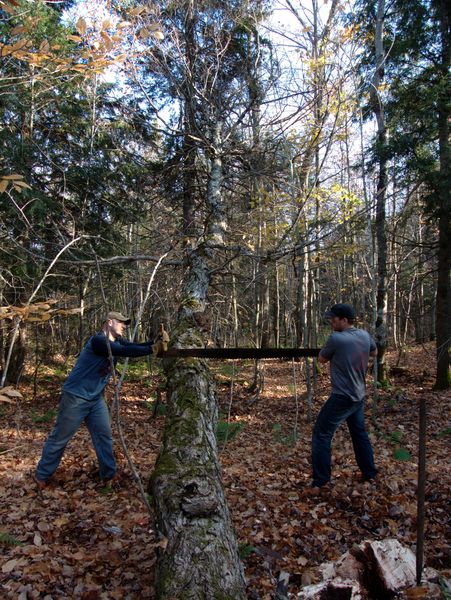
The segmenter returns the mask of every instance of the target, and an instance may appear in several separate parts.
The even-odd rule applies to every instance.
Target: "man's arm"
[[[330,335],[325,344],[321,349],[318,358],[318,363],[323,364],[329,362],[334,354],[335,350],[335,345],[333,335]]]
[[[139,357],[151,354],[152,352],[152,342],[140,343],[132,343],[120,338],[120,341],[110,341],[111,355],[117,357]],[[94,353],[101,356],[107,357],[109,356],[107,339],[105,335],[97,335],[92,338],[92,348]]]

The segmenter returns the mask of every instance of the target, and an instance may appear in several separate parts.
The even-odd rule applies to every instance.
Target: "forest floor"
[[[309,458],[312,423],[307,421],[305,380],[302,363],[295,363],[297,382],[294,386],[292,362],[264,361],[265,387],[258,399],[252,400],[247,387],[252,378],[251,362],[214,363],[222,421],[231,412],[228,439],[224,441],[224,423],[219,426],[219,442],[225,490],[237,536],[249,586],[249,598],[272,599],[279,571],[290,572],[290,590],[294,595],[302,585],[317,581],[319,564],[336,559],[350,547],[367,539],[395,538],[414,551],[416,540],[416,500],[419,398],[426,398],[428,415],[425,564],[450,577],[449,542],[450,448],[449,395],[432,391],[435,352],[432,345],[410,347],[401,364],[405,367],[392,373],[390,390],[380,391],[376,424],[372,423],[369,401],[367,419],[379,471],[377,484],[359,483],[355,480],[356,466],[347,429],[342,426],[333,440],[334,488],[326,497],[310,497],[305,493],[310,480]],[[153,524],[131,476],[119,443],[116,450],[124,476],[118,488],[103,487],[96,478],[96,461],[86,428],[82,428],[70,444],[52,485],[39,493],[31,477],[45,439],[53,424],[64,368],[40,369],[35,387],[32,376],[19,386],[24,398],[16,405],[0,404],[0,598],[152,599],[156,546]],[[158,375],[145,375],[133,366],[122,391],[122,422],[130,454],[145,483],[148,479],[159,449],[165,416],[151,417]],[[320,373],[313,408],[314,418],[329,392],[328,368]],[[296,409],[295,390],[298,397],[298,415]],[[395,365],[395,355],[388,362]]]

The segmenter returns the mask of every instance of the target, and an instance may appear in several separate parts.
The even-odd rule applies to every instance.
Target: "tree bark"
[[[168,411],[162,448],[151,478],[150,488],[156,508],[158,533],[162,536],[164,549],[159,556],[157,564],[156,587],[157,599],[187,599],[197,600],[224,599],[237,600],[245,598],[245,582],[221,482],[221,477],[215,433],[217,418],[217,407],[214,387],[205,361],[191,358],[167,361],[165,370],[168,378]],[[180,320],[175,336],[176,347],[198,346],[202,345],[194,319],[185,316]]]
[[[223,491],[215,432],[218,412],[214,387],[210,373],[205,361],[189,357],[163,361],[168,383],[168,406],[163,443],[149,485],[156,511],[158,532],[162,540],[162,550],[158,558],[156,574],[156,592],[158,600],[209,600],[213,599],[245,600],[245,580]],[[187,275],[176,329],[173,333],[171,343],[174,348],[204,348],[198,321],[205,309],[210,277],[208,263],[214,253],[211,245],[223,244],[226,225],[221,195],[222,165],[221,128],[218,121],[212,128],[206,203],[208,215],[205,239],[192,248],[186,247]]]
[[[384,61],[383,36],[383,29],[385,6],[385,0],[378,0],[375,37],[375,71],[370,91],[371,104],[377,123],[377,147],[379,168],[376,195],[376,232],[377,254],[377,291],[376,298],[377,314],[375,328],[375,336],[378,349],[377,364],[378,381],[383,384],[387,382],[388,374],[385,358],[387,343],[387,249],[386,222],[386,199],[387,177],[386,142],[386,129],[383,103],[379,92],[384,73],[383,65]]]
[[[451,18],[449,5],[443,0],[435,0],[435,5],[441,36],[441,80],[443,84],[439,93],[438,103],[438,115],[440,167],[438,187],[439,211],[439,239],[437,285],[436,308],[436,345],[437,365],[435,389],[448,389],[451,383],[450,364],[450,349],[451,327],[450,316],[451,308],[450,263],[451,234],[450,229],[451,199],[451,177],[450,173],[451,165],[451,156],[449,138],[449,121],[450,117],[449,98],[450,89],[449,78],[449,69],[451,61]]]

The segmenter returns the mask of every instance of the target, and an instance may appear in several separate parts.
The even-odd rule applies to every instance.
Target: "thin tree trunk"
[[[384,110],[381,97],[379,92],[383,77],[384,50],[383,45],[383,31],[385,4],[385,0],[378,0],[375,37],[375,71],[370,91],[372,109],[375,115],[377,123],[377,142],[379,158],[379,168],[376,195],[376,232],[377,254],[377,294],[376,298],[377,310],[377,315],[375,327],[375,336],[378,349],[377,364],[378,381],[383,384],[387,382],[388,374],[385,356],[387,345],[387,249],[386,222],[386,199],[387,177],[387,162],[385,157],[386,137],[386,132]]]
[[[450,251],[451,243],[450,218],[451,212],[451,155],[449,137],[450,106],[449,101],[449,70],[451,62],[451,12],[448,4],[443,0],[436,0],[434,4],[437,12],[437,18],[440,25],[442,50],[441,63],[442,86],[438,101],[439,150],[440,156],[440,174],[438,190],[439,208],[439,239],[436,308],[436,347],[437,365],[435,389],[449,389],[451,382],[450,363],[451,331],[451,288],[450,279],[451,255]]]

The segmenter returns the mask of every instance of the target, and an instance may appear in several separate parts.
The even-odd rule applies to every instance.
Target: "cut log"
[[[416,561],[414,553],[394,539],[388,539],[381,541],[366,541],[359,545],[352,548],[338,559],[335,563],[325,563],[319,568],[324,582],[304,587],[298,595],[298,598],[309,600],[349,599],[388,600],[395,598],[409,598],[409,590],[415,588],[416,597],[432,599],[441,597],[437,593],[438,574],[433,569],[425,569],[423,578],[426,595],[421,596],[421,588],[416,588]]]
[[[416,559],[414,554],[410,549],[403,546],[395,539],[389,539],[381,541],[366,542],[366,552],[368,547],[373,554],[379,575],[386,590],[393,592],[409,586],[415,585],[416,573]]]
[[[299,593],[297,597],[303,600],[369,600],[369,598],[362,589],[359,583],[355,581],[339,580],[334,580],[332,581],[327,581],[304,588],[302,592]]]

